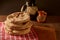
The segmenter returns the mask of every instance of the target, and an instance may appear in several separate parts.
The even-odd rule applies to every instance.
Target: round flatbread
[[[30,28],[23,30],[19,31],[15,30],[10,31],[6,29],[5,30],[6,33],[14,35],[22,35],[26,34],[30,32],[31,28]]]
[[[21,29],[31,28],[32,24],[33,25],[31,21],[29,21],[29,22],[18,25],[11,23],[10,23],[6,21],[5,23],[6,27],[14,29],[18,29],[16,30]]]
[[[30,21],[30,17],[28,13],[22,12],[15,12],[7,16],[7,20],[10,22],[16,22],[21,23],[25,22]]]

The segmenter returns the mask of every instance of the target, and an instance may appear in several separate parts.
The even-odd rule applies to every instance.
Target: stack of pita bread
[[[5,32],[9,34],[16,35],[21,35],[29,33],[32,25],[33,25],[30,19],[30,17],[28,13],[22,12],[15,12],[11,14],[7,16],[7,17],[4,23],[5,23]]]

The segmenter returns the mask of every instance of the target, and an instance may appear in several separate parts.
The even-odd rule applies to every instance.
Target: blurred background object
[[[37,22],[45,22],[46,21],[47,13],[44,11],[38,11]]]
[[[60,7],[59,9],[60,5],[60,0],[37,0],[39,1],[36,0],[36,4],[39,9],[39,10],[43,10],[47,12],[49,16],[50,15],[54,16],[57,15],[55,16],[60,16]],[[0,15],[5,15],[9,14],[13,12],[20,11],[22,5],[25,4],[26,1],[30,1],[28,0],[0,0]]]

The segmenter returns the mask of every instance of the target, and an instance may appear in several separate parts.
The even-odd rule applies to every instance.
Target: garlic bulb
[[[31,6],[27,7],[26,12],[32,15],[35,15],[36,11],[38,11],[38,8],[35,6],[29,7]]]

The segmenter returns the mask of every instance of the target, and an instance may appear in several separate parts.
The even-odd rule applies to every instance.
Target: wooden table
[[[35,21],[32,21],[34,25],[33,26],[32,28],[35,30],[38,36],[39,40],[56,40],[56,36],[55,29],[53,26],[52,28],[50,24],[49,28],[48,26],[43,26],[43,23],[39,23]],[[6,21],[6,15],[0,15],[0,20],[2,23],[5,19]],[[54,23],[54,19],[53,21],[49,18],[48,17],[46,23],[50,23],[48,22],[52,23],[50,22]],[[58,22],[57,19],[56,22]],[[51,16],[50,15],[50,17],[51,17]],[[53,18],[52,17],[52,19],[53,19]],[[48,19],[49,19],[49,20],[48,21]]]
[[[47,18],[46,22],[49,23],[60,23],[60,16],[47,16]],[[3,21],[5,20],[7,15],[0,15],[0,21]],[[2,19],[3,20],[1,20],[1,19]]]

